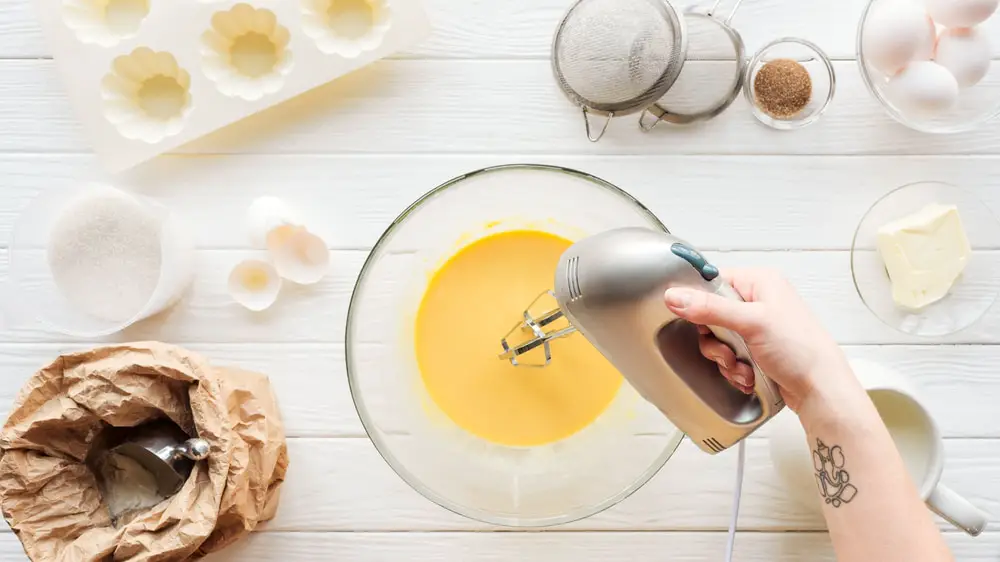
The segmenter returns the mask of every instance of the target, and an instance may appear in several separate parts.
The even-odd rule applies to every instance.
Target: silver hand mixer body
[[[664,303],[664,292],[671,287],[684,287],[718,294],[726,298],[741,299],[734,289],[718,277],[720,272],[687,243],[669,234],[641,228],[624,228],[605,232],[577,242],[562,255],[556,271],[554,294],[560,310],[571,324],[599,350],[644,398],[654,405],[702,450],[714,455],[740,442],[778,413],[785,406],[776,385],[757,367],[743,339],[732,331],[710,326],[714,335],[733,349],[739,359],[754,368],[755,388],[750,396],[734,388],[719,372],[717,364],[704,358],[699,350],[697,327],[674,315]]]

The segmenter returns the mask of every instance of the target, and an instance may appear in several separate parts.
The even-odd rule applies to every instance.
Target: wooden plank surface
[[[466,0],[460,3],[449,0],[421,0],[435,27],[428,41],[399,56],[411,58],[454,59],[540,59],[549,57],[552,36],[556,26],[573,0]],[[743,36],[750,54],[777,38],[791,36],[804,37],[820,45],[832,58],[849,59],[856,57],[856,31],[866,0],[842,0],[835,2],[789,2],[785,0],[759,0],[743,4],[732,23]],[[33,1],[10,1],[0,4],[0,58],[35,58],[51,56],[35,18]],[[674,1],[679,10],[689,6],[707,7],[711,1]],[[721,4],[720,14],[727,15],[733,0]],[[712,36],[692,34],[691,43]]]
[[[457,3],[446,0],[424,0],[424,5],[434,24],[434,31],[430,39],[405,55],[426,58],[542,58],[548,56],[552,35],[559,20],[571,4],[571,0],[511,0],[500,3],[489,0],[469,0]],[[750,48],[754,50],[773,38],[793,34],[804,35],[818,41],[836,57],[851,57],[854,53],[852,38],[843,36],[842,32],[854,26],[864,4],[863,0],[849,0],[832,4],[803,5],[773,0],[759,0],[742,8],[736,21]],[[50,56],[36,21],[33,2],[11,2],[0,4],[0,57],[33,58]]]
[[[278,516],[262,530],[324,532],[355,531],[478,531],[495,529],[440,508],[413,490],[391,470],[368,439],[319,439],[299,438],[289,440],[290,465]],[[651,531],[687,530],[694,531],[724,531],[728,528],[736,463],[736,449],[714,456],[707,455],[685,440],[662,470],[638,492],[607,511],[560,529],[578,531],[634,530]],[[747,462],[738,528],[750,531],[813,531],[826,529],[821,517],[798,504],[775,476],[765,439],[753,438],[747,444]],[[1000,473],[994,469],[1000,461],[1000,442],[995,440],[953,439],[945,441],[946,464],[942,482],[991,514],[990,525],[1000,524]],[[633,467],[637,474],[646,467]],[[942,530],[949,525],[939,520]]]
[[[267,526],[271,530],[470,530],[485,527],[441,509],[417,494],[393,473],[367,440],[323,440],[295,439],[290,444],[291,467],[281,510],[275,521]],[[641,490],[612,509],[566,528],[577,530],[705,530],[724,531],[728,526],[736,458],[735,449],[716,457],[707,456],[686,440],[658,475]],[[792,500],[774,474],[765,440],[755,438],[748,442],[747,463],[739,528],[755,530],[823,530],[822,520]],[[991,514],[991,525],[1000,521],[1000,473],[994,469],[1000,461],[1000,442],[992,440],[947,440],[944,482]]]
[[[615,120],[602,143],[588,143],[580,112],[559,92],[546,60],[384,60],[181,148],[183,153],[335,153],[368,154],[402,153],[589,154],[919,154],[1000,154],[1000,139],[988,128],[958,135],[928,135],[908,130],[895,123],[867,92],[854,62],[837,61],[838,96],[820,123],[799,131],[784,134],[764,127],[753,118],[742,96],[727,113],[710,122],[692,127],[660,127],[650,134],[640,132],[634,115]],[[89,152],[87,140],[70,109],[51,60],[0,60],[0,119],[8,133],[0,138],[0,152]],[[707,88],[732,76],[719,76],[712,62],[691,62],[691,72],[702,75]]]
[[[188,216],[199,246],[199,277],[180,306],[111,340],[155,339],[184,344],[221,364],[233,364],[270,374],[287,423],[293,462],[278,518],[254,537],[209,560],[248,562],[318,560],[538,561],[713,560],[722,557],[735,462],[733,451],[712,459],[685,443],[651,484],[609,512],[551,533],[501,533],[447,512],[421,497],[393,473],[366,438],[346,384],[344,326],[350,294],[366,253],[390,221],[417,196],[449,178],[483,166],[528,161],[580,168],[618,184],[647,204],[672,230],[708,251],[723,266],[766,266],[785,271],[851,356],[871,359],[898,369],[919,385],[947,440],[944,482],[992,513],[994,527],[1000,514],[1000,379],[994,371],[1000,347],[1000,311],[992,310],[980,324],[945,341],[908,338],[879,323],[861,304],[851,280],[848,250],[859,219],[877,198],[898,185],[929,179],[945,180],[973,190],[995,209],[1000,209],[1000,140],[995,126],[963,135],[931,136],[910,132],[890,120],[865,89],[854,61],[856,25],[866,0],[807,2],[764,0],[747,1],[734,21],[752,51],[778,36],[800,36],[815,41],[837,60],[838,92],[829,112],[818,125],[789,135],[770,131],[754,122],[742,97],[726,115],[704,126],[639,133],[633,115],[614,122],[602,143],[586,142],[580,117],[554,85],[548,62],[552,31],[571,0],[423,0],[435,27],[430,39],[413,49],[191,145],[128,174],[110,178],[99,169],[68,102],[34,18],[34,1],[0,1],[0,283],[7,277],[10,236],[18,211],[39,192],[78,180],[114,181],[155,197]],[[274,311],[252,316],[228,301],[223,286],[230,265],[249,255],[242,215],[248,203],[259,195],[280,195],[314,215],[334,249],[334,273],[318,287],[287,291]],[[834,560],[822,522],[791,501],[770,465],[766,428],[749,441],[749,460],[736,561]],[[0,416],[26,377],[59,353],[92,345],[39,326],[21,310],[6,306],[0,316]],[[1000,532],[973,539],[942,526],[958,560],[1000,560]],[[694,96],[728,79],[718,62],[694,61],[685,69]],[[0,560],[25,560],[14,535],[0,532]],[[0,301],[17,303],[15,293],[0,287]]]
[[[104,341],[159,339],[170,342],[265,343],[323,342],[328,343],[344,342],[347,312],[357,276],[367,256],[366,251],[344,250],[332,252],[333,272],[325,279],[312,287],[290,287],[281,295],[279,304],[263,314],[252,314],[242,309],[229,297],[226,283],[230,268],[242,259],[261,255],[251,250],[204,250],[196,253],[197,277],[184,299],[171,309]],[[980,322],[968,329],[948,337],[933,340],[906,335],[884,324],[865,307],[852,281],[849,251],[743,251],[737,252],[705,252],[708,258],[724,268],[771,268],[786,275],[841,344],[940,343],[1000,343],[1000,310],[990,310]],[[413,256],[390,256],[384,263],[397,266],[398,275],[374,281],[371,289],[377,308],[364,318],[365,327],[373,333],[387,333],[402,326],[403,318],[398,314],[401,295],[423,288],[426,267],[413,263]],[[8,299],[7,325],[0,333],[4,341],[25,343],[74,340],[43,324],[30,304]],[[40,251],[26,253],[20,263],[31,260],[27,270],[29,279],[38,280],[44,273],[44,254]],[[1000,251],[981,251],[976,255],[1000,268]],[[6,261],[0,249],[0,279],[5,278]]]
[[[288,436],[317,438],[366,437],[348,389],[343,344],[227,344],[196,342],[183,345],[209,358],[215,364],[236,366],[268,374],[279,397]],[[848,346],[845,351],[851,357],[874,361],[901,372],[921,390],[929,410],[936,418],[945,437],[978,438],[1000,438],[1000,410],[994,407],[1000,400],[1000,381],[994,364],[1000,350],[993,346]],[[55,358],[58,354],[86,349],[90,345],[78,344],[0,344],[0,419],[5,419],[17,391],[32,373]],[[766,437],[770,432],[766,425],[757,435]]]
[[[124,176],[112,177],[100,170],[93,155],[0,155],[0,247],[7,247],[18,212],[43,190],[89,181],[110,181],[155,197],[187,220],[200,249],[245,249],[249,245],[244,212],[255,196],[279,195],[325,233],[333,249],[369,249],[404,208],[427,191],[459,175],[485,167],[523,162],[556,165],[587,171],[628,191],[658,216],[670,230],[706,250],[849,250],[856,227],[869,208],[883,195],[897,187],[920,181],[946,181],[975,193],[991,208],[1000,210],[1000,158],[987,156],[870,156],[846,158],[839,156],[626,156],[542,155],[528,153],[511,155],[238,155],[218,157],[166,157]]]
[[[575,533],[561,532],[520,533],[453,533],[449,532],[367,533],[290,533],[269,532],[257,534],[227,550],[205,558],[205,562],[313,562],[317,560],[392,562],[407,560],[482,562],[630,562],[637,560],[719,560],[724,547],[724,537],[717,533],[677,532],[660,533],[632,532]],[[738,534],[734,562],[831,562],[835,560],[827,533],[780,533],[757,532]],[[1000,543],[1000,533],[988,533],[975,539],[956,533],[947,533],[946,538],[959,561],[996,561]],[[27,561],[14,535],[2,534],[0,538],[0,558],[7,562]]]

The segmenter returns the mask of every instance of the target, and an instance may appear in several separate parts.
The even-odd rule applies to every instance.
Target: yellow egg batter
[[[622,384],[623,378],[587,340],[578,334],[552,342],[553,363],[544,368],[516,367],[497,357],[502,350],[500,343],[529,304],[543,291],[551,287],[559,257],[572,243],[555,235],[534,231],[512,231],[489,236],[462,249],[435,273],[421,303],[416,322],[416,356],[424,383],[433,400],[453,422],[470,433],[495,443],[511,446],[537,446],[566,438],[590,424],[611,404]]]

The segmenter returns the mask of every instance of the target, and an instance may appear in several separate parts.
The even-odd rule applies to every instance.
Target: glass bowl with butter
[[[851,268],[855,286],[864,304],[884,323],[904,333],[924,337],[942,337],[964,330],[978,321],[993,305],[1000,291],[1000,223],[992,211],[974,191],[941,182],[919,182],[898,188],[883,196],[868,210],[856,230],[851,251]]]

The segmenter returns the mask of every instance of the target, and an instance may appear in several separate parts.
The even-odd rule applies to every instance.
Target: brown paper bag
[[[0,507],[6,520],[20,539],[29,557],[36,562],[178,561],[199,558],[228,545],[249,533],[261,522],[273,518],[288,462],[286,443],[277,405],[266,376],[211,366],[199,355],[161,343],[138,343],[103,348],[62,356],[33,376],[18,395],[12,413],[0,432]],[[106,426],[131,427],[166,416],[190,434],[206,439],[212,445],[209,460],[198,464],[179,493],[116,529],[98,491],[96,479],[84,463],[91,445]]]

